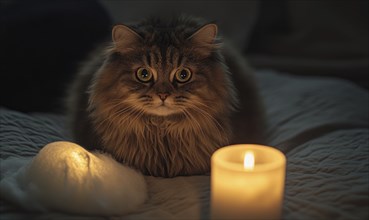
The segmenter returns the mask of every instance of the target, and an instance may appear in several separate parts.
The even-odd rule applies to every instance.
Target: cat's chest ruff
[[[156,133],[160,135],[160,136],[164,136],[169,130],[176,129],[175,127],[184,122],[174,122],[162,117],[152,117],[148,120],[144,122],[147,126],[146,127],[152,131],[155,131],[151,133]]]

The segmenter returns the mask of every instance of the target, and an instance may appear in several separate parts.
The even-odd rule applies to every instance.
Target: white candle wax
[[[277,149],[270,147],[259,145],[240,144],[224,147],[216,151],[211,158],[211,219],[277,219],[281,218],[285,178],[286,160],[285,156]],[[250,168],[250,155],[251,153],[251,160],[254,160],[254,166]]]

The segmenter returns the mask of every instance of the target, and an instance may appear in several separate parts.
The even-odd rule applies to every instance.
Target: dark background
[[[298,75],[333,77],[348,80],[364,88],[368,88],[368,0],[346,0],[328,1],[318,0],[272,1],[268,0],[228,1],[115,1],[103,0],[99,1],[41,0],[0,0],[0,29],[0,63],[0,105],[4,107],[25,112],[63,112],[62,103],[65,92],[80,64],[89,52],[101,42],[110,38],[111,27],[115,23],[129,23],[150,15],[171,16],[182,12],[206,18],[211,21],[216,21],[222,34],[233,43],[256,68],[267,68]]]

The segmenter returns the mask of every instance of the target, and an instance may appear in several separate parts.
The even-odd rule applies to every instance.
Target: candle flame
[[[244,168],[248,170],[253,170],[255,162],[254,156],[253,152],[246,152],[245,156],[244,157]]]

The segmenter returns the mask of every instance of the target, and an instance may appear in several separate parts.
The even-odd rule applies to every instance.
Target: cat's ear
[[[112,30],[112,39],[115,44],[120,47],[128,47],[131,45],[138,43],[142,39],[135,31],[128,27],[124,25],[118,24],[120,25],[115,25]]]
[[[198,30],[187,39],[191,40],[193,42],[203,44],[211,44],[214,42],[217,35],[217,29],[218,29],[216,24],[211,24],[213,23],[205,25]]]

